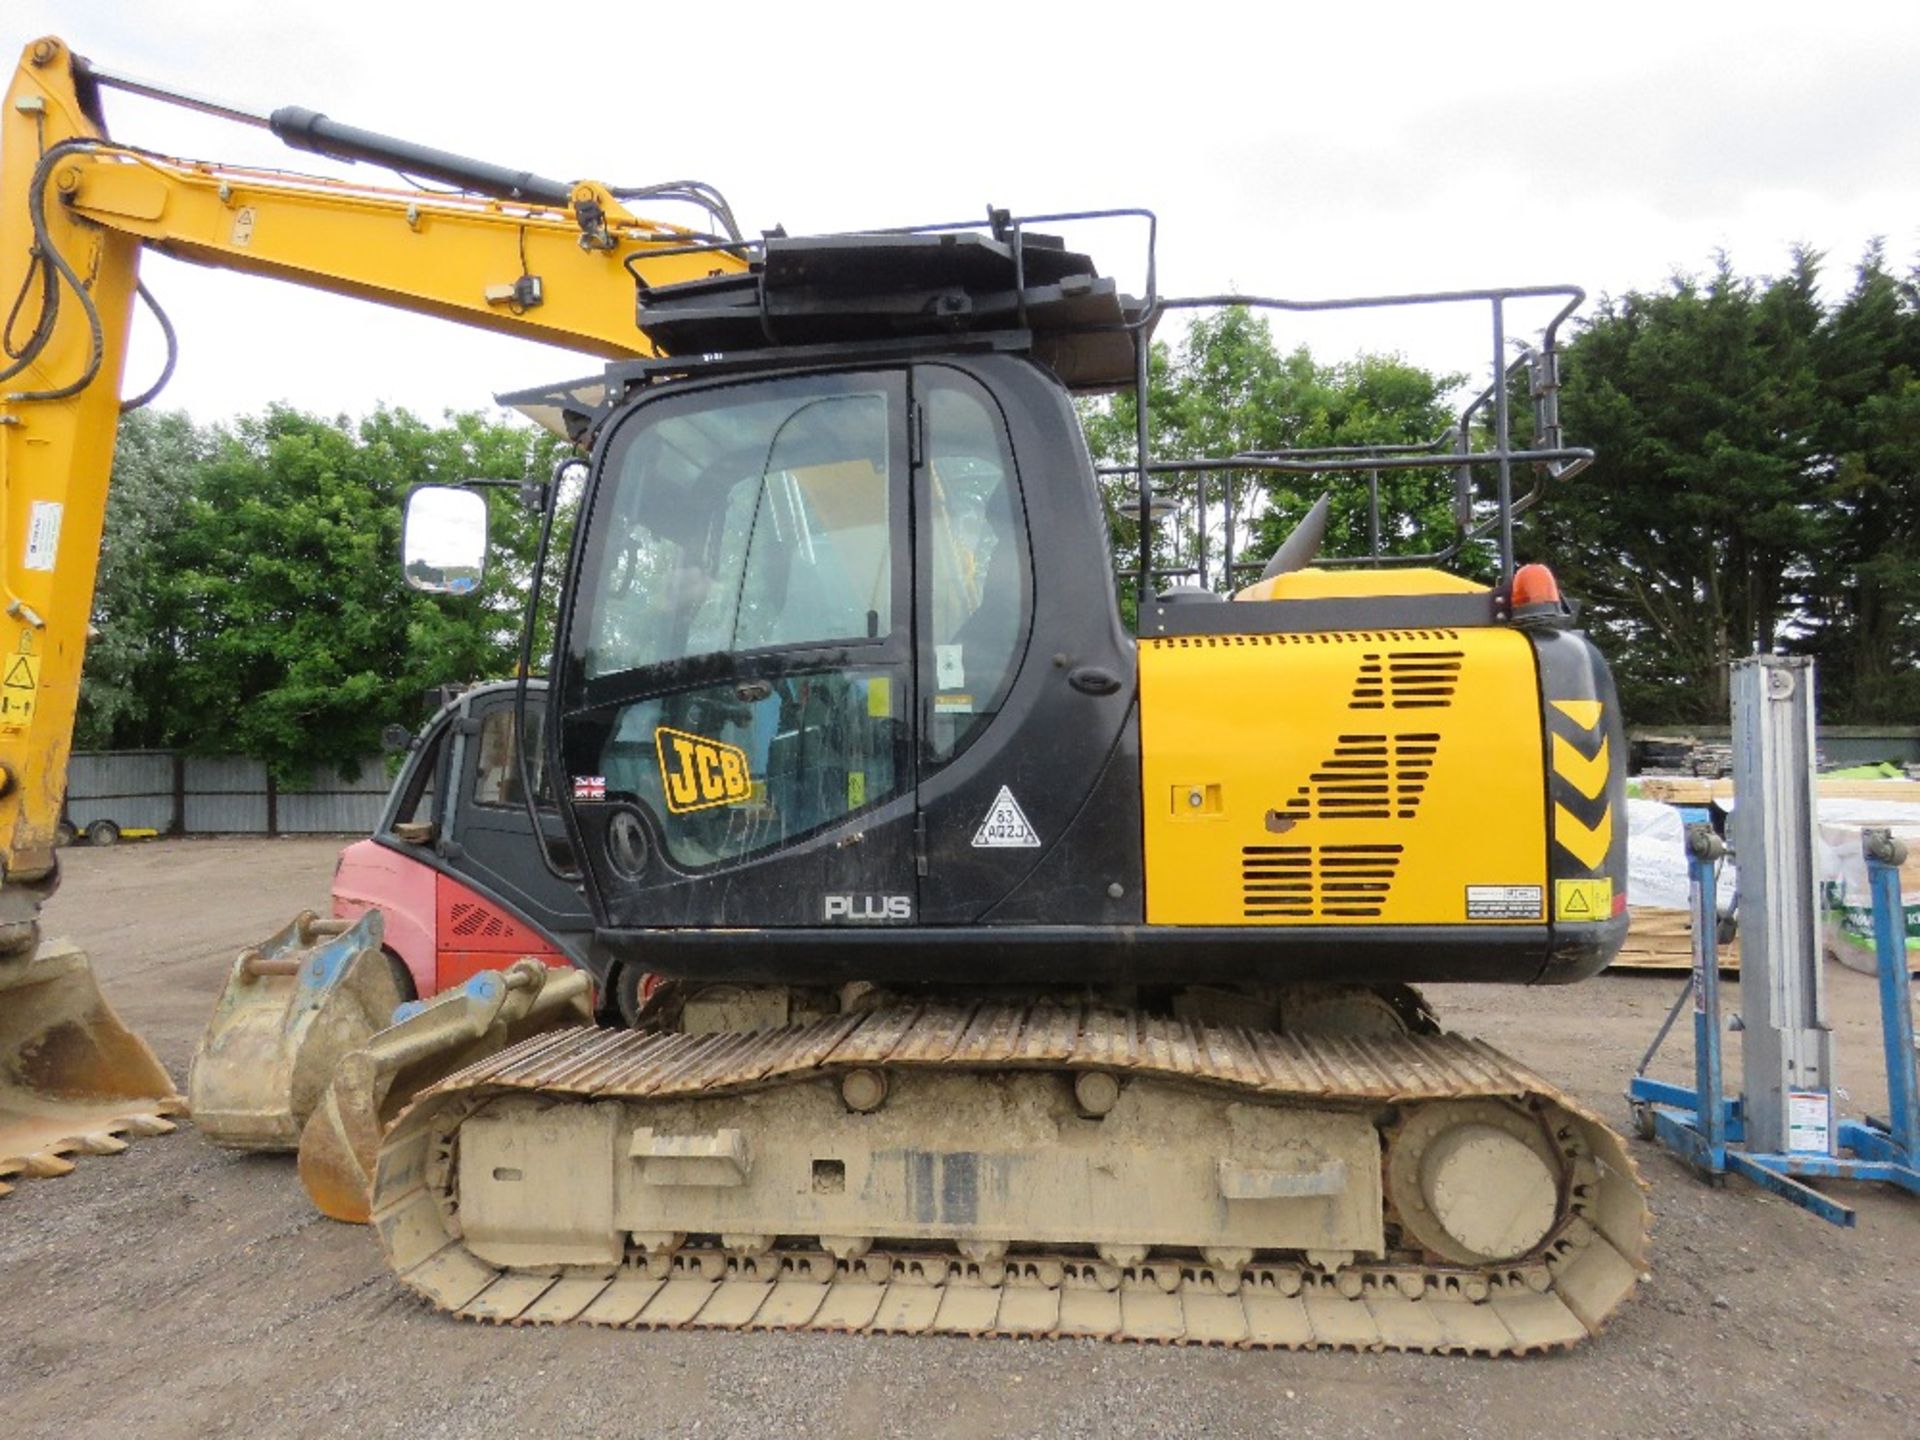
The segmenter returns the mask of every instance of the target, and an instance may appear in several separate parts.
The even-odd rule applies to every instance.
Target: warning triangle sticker
[[[29,657],[23,654],[16,657],[6,676],[4,683],[6,687],[26,689],[36,688],[37,679],[34,665]]]
[[[1003,785],[972,841],[974,848],[1040,848],[1041,841],[1012,794],[1010,787]]]

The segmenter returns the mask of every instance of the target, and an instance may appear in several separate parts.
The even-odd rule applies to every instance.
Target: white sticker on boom
[[[45,501],[33,501],[30,510],[23,567],[28,570],[52,571],[55,566],[63,509],[61,502]]]
[[[972,841],[974,848],[1039,848],[1041,841],[1007,786],[1003,785]]]

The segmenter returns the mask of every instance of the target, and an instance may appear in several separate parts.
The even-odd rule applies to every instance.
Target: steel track
[[[1519,1354],[1566,1348],[1595,1333],[1632,1291],[1645,1266],[1649,1214],[1642,1183],[1622,1141],[1592,1113],[1484,1043],[1451,1035],[1359,1039],[1286,1035],[1048,1003],[903,1005],[771,1032],[693,1036],[580,1029],[543,1034],[426,1090],[387,1134],[373,1186],[373,1221],[389,1262],[403,1282],[440,1308],[470,1319],[519,1324],[576,1322],[637,1328],[796,1329],[880,1333],[1095,1337],[1181,1344]],[[1443,1265],[1415,1255],[1324,1272],[1304,1263],[1255,1263],[1227,1273],[1175,1254],[1121,1267],[1071,1253],[1014,1253],[983,1264],[947,1251],[877,1249],[850,1260],[786,1241],[757,1257],[696,1244],[615,1267],[507,1269],[482,1262],[461,1243],[453,1162],[460,1119],[495,1096],[536,1094],[557,1104],[714,1096],[809,1082],[876,1065],[887,1069],[1099,1069],[1215,1088],[1271,1103],[1370,1109],[1388,1123],[1391,1108],[1428,1101],[1505,1099],[1538,1112],[1569,1157],[1564,1212],[1547,1239],[1523,1260],[1494,1267]]]

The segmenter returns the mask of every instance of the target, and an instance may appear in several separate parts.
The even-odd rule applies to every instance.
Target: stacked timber
[[[1682,776],[1713,778],[1732,774],[1732,748],[1730,742],[1701,740],[1690,736],[1643,736],[1634,740],[1635,757],[1643,775]]]
[[[1678,806],[1703,806],[1733,801],[1734,793],[1732,778],[1711,779],[1639,774],[1630,781],[1633,791],[1641,798]],[[1920,805],[1920,780],[1848,780],[1821,778],[1816,781],[1817,800],[1884,801],[1897,804]]]
[[[1688,910],[1654,906],[1630,905],[1630,930],[1621,951],[1612,963],[1614,969],[1688,970],[1692,964],[1691,916]],[[1741,946],[1737,937],[1719,949],[1719,968],[1723,971],[1738,971]]]
[[[1911,961],[1920,968],[1920,786],[1908,780],[1819,780],[1816,846],[1823,950],[1852,969],[1874,970],[1871,901],[1860,843],[1863,826],[1888,827],[1908,845],[1910,857],[1901,875]],[[1630,929],[1615,968],[1686,970],[1692,963],[1689,875],[1684,849],[1684,825],[1676,806],[1731,802],[1731,783],[1639,777],[1635,783],[1640,794],[1628,802],[1629,845],[1628,886]],[[1733,905],[1736,886],[1733,862],[1722,866],[1716,906],[1724,915]],[[1720,970],[1737,971],[1740,953],[1738,939],[1718,948]]]

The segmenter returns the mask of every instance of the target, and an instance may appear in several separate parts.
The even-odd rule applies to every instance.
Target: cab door
[[[1031,363],[1012,356],[986,356],[916,366],[912,388],[922,461],[916,470],[919,744],[916,761],[921,826],[919,912],[925,926],[1038,928],[1136,923],[1140,915],[1139,806],[1134,644],[1119,626],[1098,491],[1074,412],[1059,386]],[[983,977],[993,969],[996,940],[983,934],[963,964]]]
[[[500,957],[527,954],[555,957],[591,927],[579,888],[552,873],[535,849],[533,824],[524,801],[515,735],[515,695],[511,688],[482,691],[468,701],[457,727],[458,742],[443,821],[442,874],[437,907],[441,989],[476,970],[504,963]],[[563,870],[571,857],[542,763],[532,764],[542,841]],[[545,699],[537,690],[528,697],[529,756],[540,756],[539,731]]]
[[[575,570],[580,586],[566,620],[561,678],[563,783],[608,924],[629,928],[804,927],[906,923],[915,916],[914,619],[911,592],[912,519],[906,371],[840,372],[693,387],[645,401],[608,433]]]
[[[916,469],[916,601],[919,636],[917,783],[921,817],[921,918],[930,923],[969,922],[1017,882],[1041,846],[1012,776],[980,763],[987,751],[1003,749],[993,725],[1025,660],[1030,624],[1032,566],[1022,491],[998,403],[979,381],[954,367],[922,365],[913,374],[914,419],[921,441]],[[981,843],[953,844],[962,829]],[[937,834],[941,864],[926,850]]]

